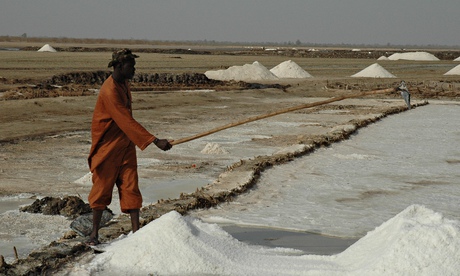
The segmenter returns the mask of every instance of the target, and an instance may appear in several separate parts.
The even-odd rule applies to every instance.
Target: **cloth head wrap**
[[[112,55],[112,60],[109,62],[108,67],[112,67],[118,65],[116,64],[121,63],[124,61],[137,58],[140,56],[133,54],[131,50],[126,48],[124,49],[118,50],[113,52]]]

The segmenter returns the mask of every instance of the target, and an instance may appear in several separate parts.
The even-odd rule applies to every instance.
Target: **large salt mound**
[[[460,65],[457,65],[457,66],[453,68],[444,74],[445,75],[460,75]]]
[[[460,61],[460,57],[457,58],[452,61]]]
[[[360,272],[353,275],[458,275],[460,267],[460,222],[447,219],[440,214],[420,205],[412,205],[397,215],[370,232],[338,256],[337,261],[352,271],[357,268]]]
[[[439,61],[439,59],[433,55],[429,53],[425,52],[408,52],[406,53],[395,53],[388,57],[389,60],[406,60],[425,61]]]
[[[232,66],[225,70],[207,71],[206,70],[205,75],[210,79],[225,81],[235,80],[236,81],[249,81],[272,80],[276,80],[279,78],[271,72],[267,68],[257,61],[252,64],[246,64],[242,66]]]
[[[389,58],[385,56],[382,56],[377,59],[378,60],[389,60]]]
[[[380,78],[395,78],[395,76],[389,72],[377,63],[374,63],[361,71],[351,76],[352,77],[361,77]]]
[[[57,52],[53,47],[48,44],[45,44],[44,46],[40,48],[37,52]]]
[[[273,74],[279,78],[307,78],[312,77],[309,73],[302,68],[296,63],[291,60],[289,60],[281,63],[269,70],[273,73]]]

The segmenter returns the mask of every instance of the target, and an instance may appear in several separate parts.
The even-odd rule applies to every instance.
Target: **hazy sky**
[[[42,36],[58,37],[169,40],[196,40],[246,42],[294,42],[298,40],[304,43],[387,44],[420,45],[460,45],[460,0],[259,0],[71,0],[0,0],[0,35],[21,36],[24,32],[30,37]]]

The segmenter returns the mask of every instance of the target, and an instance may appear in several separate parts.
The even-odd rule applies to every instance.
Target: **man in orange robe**
[[[172,146],[168,140],[157,138],[149,132],[132,117],[132,99],[128,81],[133,78],[135,71],[135,60],[138,56],[134,54],[128,49],[123,49],[113,53],[108,67],[113,67],[113,74],[106,79],[100,90],[96,105],[94,110],[91,129],[92,135],[92,144],[88,160],[92,176],[93,185],[88,198],[90,205],[93,210],[93,226],[88,245],[98,245],[98,232],[103,212],[111,202],[113,189],[117,185],[122,213],[130,213],[133,233],[139,229],[139,211],[142,205],[142,197],[138,185],[136,146],[143,150],[152,143],[162,150],[169,150]]]

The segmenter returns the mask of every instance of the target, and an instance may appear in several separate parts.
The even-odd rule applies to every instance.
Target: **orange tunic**
[[[116,165],[121,164],[121,152],[127,148],[131,142],[138,146],[143,151],[156,137],[150,133],[132,117],[131,102],[132,101],[131,94],[127,80],[124,85],[118,83],[110,76],[104,83],[101,88],[93,115],[91,131],[92,133],[92,145],[88,159],[90,170],[92,171],[105,160],[110,160]]]
[[[127,81],[123,84],[119,84],[110,76],[101,87],[93,115],[92,126],[92,145],[88,159],[90,169],[93,174],[93,186],[88,197],[91,208],[99,210],[105,209],[111,202],[114,185],[118,187],[121,208],[123,212],[134,209],[140,209],[142,202],[142,197],[138,187],[136,144],[142,151],[157,138],[151,134],[132,117],[131,102],[131,93]]]

